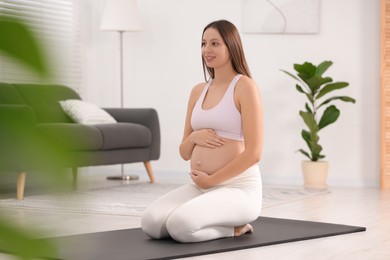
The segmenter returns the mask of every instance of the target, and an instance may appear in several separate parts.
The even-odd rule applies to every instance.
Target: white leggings
[[[234,227],[247,224],[257,219],[260,214],[262,206],[262,183],[259,169],[257,165],[251,167],[239,175],[215,187],[208,189],[202,189],[193,184],[187,184],[162,196],[150,205],[144,212],[141,225],[144,232],[152,238],[157,239],[165,238],[170,236],[177,241],[182,242],[197,242],[232,236],[234,235]]]

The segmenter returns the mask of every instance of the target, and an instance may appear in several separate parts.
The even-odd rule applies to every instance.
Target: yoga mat
[[[178,243],[171,239],[157,240],[152,240],[145,235],[140,228],[132,229],[110,231],[52,238],[48,239],[59,243],[60,259],[79,260],[108,260],[121,260],[125,259],[134,260],[161,259],[172,259],[238,250],[264,246],[339,235],[350,233],[365,231],[364,227],[305,221],[264,217],[260,217],[252,224],[254,228],[254,233],[235,238],[233,237],[197,243]]]

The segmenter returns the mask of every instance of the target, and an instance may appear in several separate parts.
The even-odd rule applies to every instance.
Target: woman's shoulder
[[[200,97],[203,90],[207,83],[203,82],[196,85],[192,88],[189,99],[189,103],[195,104],[195,103],[199,98]]]
[[[203,90],[207,83],[208,82],[203,82],[196,84],[193,88],[193,90],[198,91],[200,90],[201,91]]]
[[[243,75],[242,75],[238,81],[236,85],[236,89],[239,91],[244,91],[244,92],[252,90],[258,89],[258,86],[256,82],[251,78],[247,76]]]
[[[202,82],[198,84],[193,87],[191,92],[191,96],[197,96],[199,97],[205,87],[207,83],[208,82]]]

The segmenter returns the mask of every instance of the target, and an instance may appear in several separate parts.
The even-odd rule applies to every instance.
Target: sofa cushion
[[[133,123],[116,123],[114,124],[105,124],[93,125],[102,132],[103,140],[103,150],[106,150],[122,148],[126,148],[147,147],[151,145],[152,141],[152,135],[150,129],[142,125]]]
[[[35,112],[38,123],[72,123],[73,121],[66,114],[62,109],[58,102],[58,101],[62,100],[71,99],[81,99],[79,95],[72,89],[68,87],[59,85],[46,85],[24,84],[12,84],[18,91],[27,105],[31,106]]]
[[[112,123],[116,123],[116,120],[109,114],[104,110],[94,104],[80,100],[70,99],[72,100],[67,100],[59,101],[60,104],[65,113],[77,123],[84,124],[99,124]]]
[[[128,123],[101,124],[97,125],[87,125],[71,123],[44,123],[37,125],[37,129],[40,136],[53,143],[67,150],[87,151],[106,150],[129,148],[147,147],[150,146],[152,141],[151,132],[148,128],[140,124]]]
[[[77,124],[73,123],[44,123],[37,125],[37,130],[39,135],[50,142],[63,148],[67,150],[98,150],[102,149],[103,145],[103,137],[101,133],[97,128],[93,126]]]

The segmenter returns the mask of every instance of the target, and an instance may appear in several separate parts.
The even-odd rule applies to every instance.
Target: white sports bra
[[[239,141],[244,141],[242,130],[242,125],[241,114],[237,109],[234,100],[234,90],[237,82],[242,75],[238,74],[229,85],[221,101],[215,106],[210,109],[203,109],[202,106],[207,92],[212,81],[212,79],[207,83],[202,92],[193,109],[191,120],[191,125],[193,130],[198,130],[208,128],[214,129],[219,136]]]

